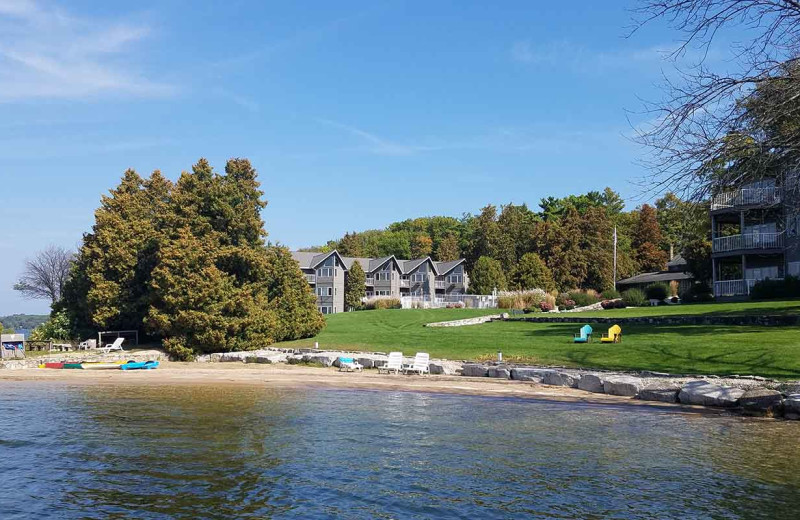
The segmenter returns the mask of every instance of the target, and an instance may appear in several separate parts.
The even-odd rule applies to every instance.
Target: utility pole
[[[617,228],[615,225],[614,229],[613,242],[613,274],[614,288],[616,291],[617,285],[616,286],[617,279]]]

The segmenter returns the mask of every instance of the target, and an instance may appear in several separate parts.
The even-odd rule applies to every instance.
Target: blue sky
[[[0,314],[49,311],[47,302],[22,300],[11,288],[26,257],[52,243],[74,248],[91,225],[100,195],[115,185],[128,166],[145,175],[157,168],[173,179],[203,155],[220,171],[228,157],[248,157],[259,171],[269,205],[263,213],[271,240],[293,247],[318,244],[352,230],[382,227],[395,220],[434,214],[459,216],[490,203],[520,203],[612,186],[635,206],[642,150],[630,142],[629,116],[638,124],[639,97],[657,98],[664,51],[675,47],[676,34],[655,25],[626,39],[632,2],[437,1],[295,2],[173,0],[126,2],[23,0],[0,0],[0,222]]]

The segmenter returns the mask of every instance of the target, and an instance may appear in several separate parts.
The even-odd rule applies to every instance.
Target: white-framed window
[[[375,295],[378,296],[389,296],[391,293],[391,291],[385,290],[377,290],[379,291],[375,291]]]
[[[318,307],[319,311],[323,314],[330,314],[331,312],[331,307],[327,306],[322,306]]]
[[[332,277],[334,274],[334,269],[330,267],[324,267],[317,270],[317,276],[322,277]]]
[[[462,275],[451,275],[446,278],[448,278],[447,282],[454,284],[458,284],[462,283],[463,279]]]
[[[389,281],[391,278],[391,273],[387,271],[388,272],[379,272],[375,274],[375,280],[378,281]]]
[[[426,275],[422,273],[415,273],[411,275],[411,281],[415,283],[421,282],[425,282]]]

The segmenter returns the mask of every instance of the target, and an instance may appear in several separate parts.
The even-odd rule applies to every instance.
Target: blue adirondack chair
[[[579,333],[574,335],[574,343],[586,343],[591,341],[592,330],[591,326],[587,324],[581,328]]]

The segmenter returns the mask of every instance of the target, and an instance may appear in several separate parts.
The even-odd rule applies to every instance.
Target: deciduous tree
[[[25,261],[23,272],[19,280],[14,286],[14,290],[19,291],[24,297],[32,299],[49,299],[52,305],[60,299],[69,274],[74,255],[71,251],[59,246],[51,246],[39,252],[33,257]]]

